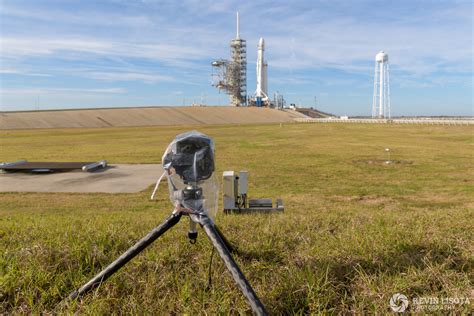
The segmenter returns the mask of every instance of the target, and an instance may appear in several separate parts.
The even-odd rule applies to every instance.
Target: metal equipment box
[[[277,199],[274,206],[272,199],[267,198],[261,199],[248,199],[247,195],[248,191],[248,171],[240,171],[238,175],[233,171],[224,171],[223,176],[223,205],[224,213],[245,213],[260,212],[264,213],[275,212],[284,212],[284,207],[281,199]]]
[[[238,181],[239,185],[239,194],[242,195],[247,195],[248,189],[248,171],[240,171],[239,173],[239,177]]]
[[[228,210],[232,210],[237,208],[236,205],[236,198],[238,195],[238,186],[237,177],[234,172],[235,171],[224,171],[223,176],[223,205],[224,209]]]

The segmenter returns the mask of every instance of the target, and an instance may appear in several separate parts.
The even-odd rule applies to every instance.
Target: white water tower
[[[375,55],[375,67],[374,86],[374,90],[372,112],[372,118],[383,118],[390,119],[391,115],[390,102],[389,73],[389,65],[388,54],[383,51],[381,51]]]

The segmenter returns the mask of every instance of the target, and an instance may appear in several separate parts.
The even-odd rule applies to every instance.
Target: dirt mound
[[[116,127],[178,125],[236,124],[256,124],[293,122],[295,118],[299,117],[299,113],[294,113],[267,108],[245,107],[215,106],[217,107],[158,107],[91,109],[65,110],[10,112],[0,112],[0,129],[21,129],[44,128],[83,128]]]

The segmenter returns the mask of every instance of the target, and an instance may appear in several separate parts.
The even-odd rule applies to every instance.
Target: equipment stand
[[[242,292],[250,304],[255,314],[260,315],[267,315],[265,308],[259,299],[237,264],[234,260],[228,248],[221,232],[217,228],[209,217],[200,215],[191,215],[193,221],[195,216],[199,216],[198,221],[208,236],[208,237],[224,262],[227,268]]]
[[[209,217],[204,214],[189,214],[191,220],[201,225],[229,271],[242,292],[247,299],[253,311],[257,315],[267,315],[265,308],[231,255],[231,246]],[[178,223],[181,218],[182,214],[178,212],[174,211],[163,223],[155,228],[149,233],[93,278],[80,288],[69,295],[70,300],[75,299],[85,294],[106,280],[113,274],[162,235],[169,229]]]
[[[128,262],[173,226],[178,223],[181,218],[181,213],[174,213],[166,219],[162,224],[156,227],[134,245],[108,266],[105,268],[98,274],[79,289],[70,294],[69,299],[74,299],[85,294],[106,280]]]

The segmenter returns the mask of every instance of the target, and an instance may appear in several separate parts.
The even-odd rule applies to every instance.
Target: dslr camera
[[[210,137],[195,131],[179,135],[170,146],[163,157],[163,167],[171,172],[174,168],[174,171],[182,180],[186,184],[196,184],[201,182],[210,178],[215,170],[213,141]]]

